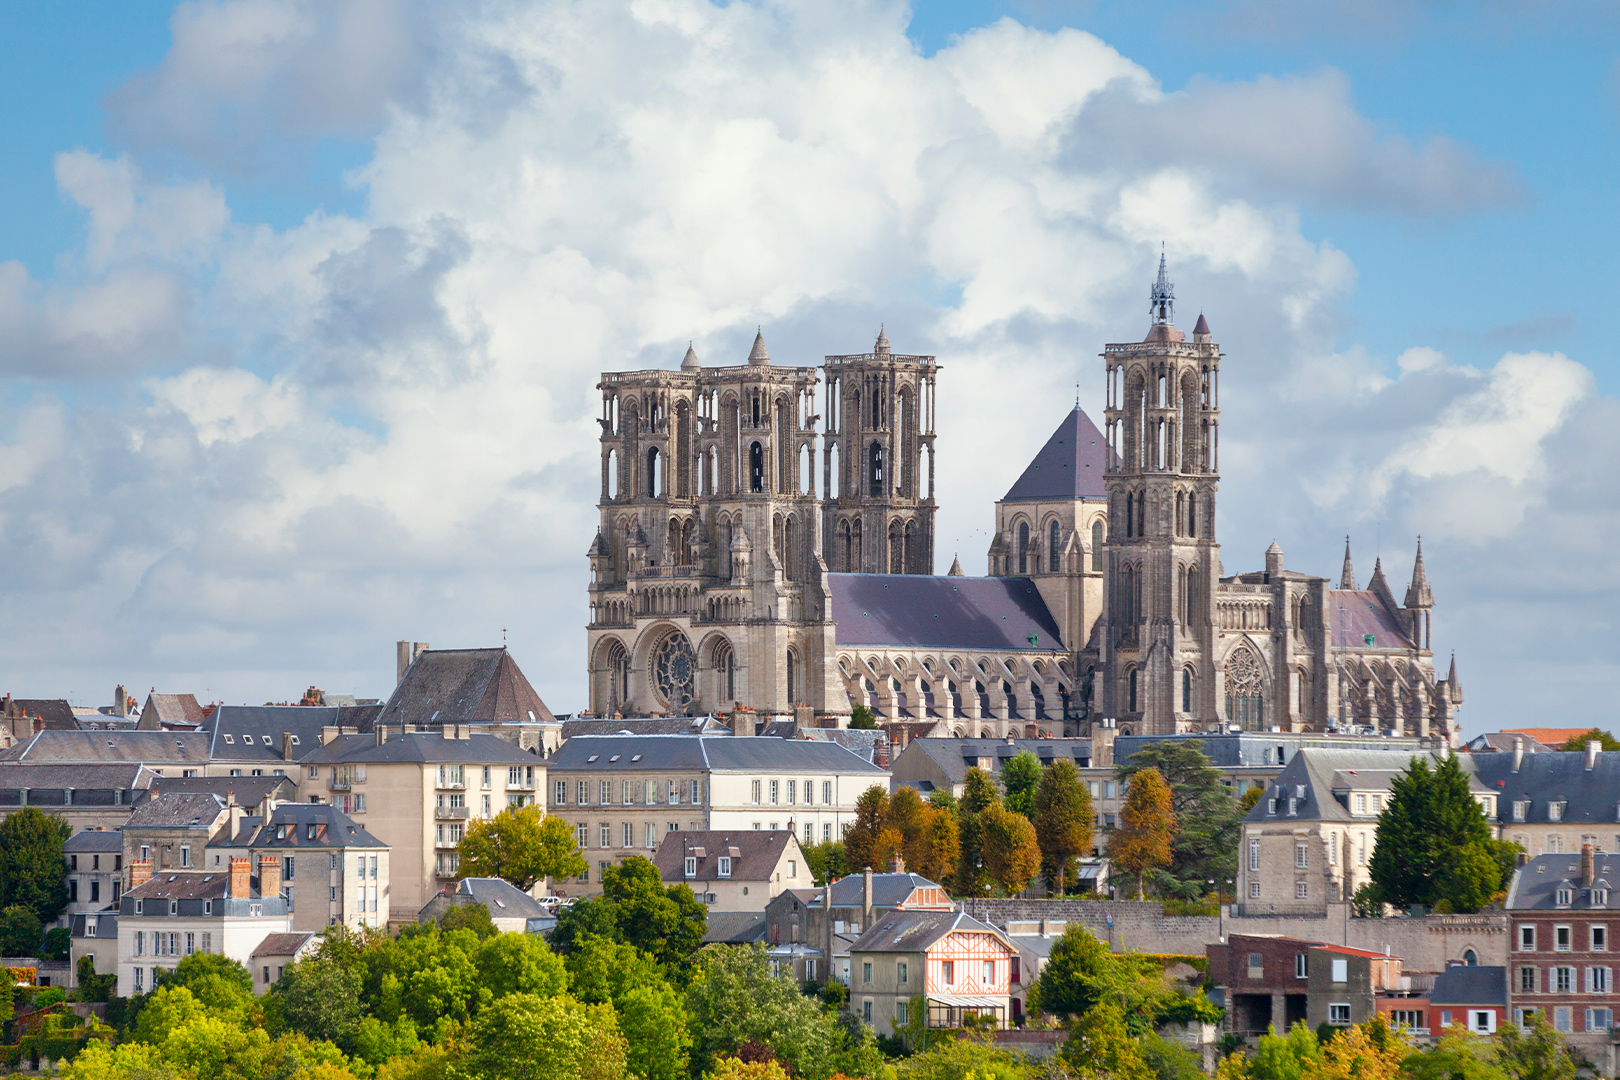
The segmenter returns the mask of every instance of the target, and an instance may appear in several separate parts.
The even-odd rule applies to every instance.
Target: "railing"
[[[349,791],[352,787],[353,779],[346,777],[333,777],[328,782],[328,788],[332,791]]]
[[[464,779],[441,779],[437,781],[437,787],[443,789],[462,789],[466,787]]]
[[[434,816],[439,819],[454,820],[467,819],[469,815],[469,807],[436,807]]]

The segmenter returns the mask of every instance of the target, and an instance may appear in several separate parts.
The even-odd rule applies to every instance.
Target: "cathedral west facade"
[[[1217,539],[1221,353],[1202,314],[1189,340],[1174,324],[1173,293],[1162,258],[1145,339],[1105,346],[1105,431],[1076,406],[997,505],[988,576],[934,575],[936,358],[895,353],[881,333],[871,352],[825,357],[819,367],[774,364],[760,334],[744,364],[705,367],[690,348],[678,369],[605,374],[602,381],[600,531],[591,546],[590,706],[598,715],[728,715],[751,732],[756,721],[791,720],[801,726],[842,726],[858,702],[886,718],[954,734],[1084,734],[1098,720],[1134,734],[1206,730],[1215,725],[1299,731],[1368,728],[1454,741],[1461,694],[1454,669],[1437,679],[1430,646],[1431,595],[1419,549],[1410,585],[1398,604],[1379,564],[1365,588],[1358,589],[1348,553],[1338,582],[1285,569],[1277,544],[1266,552],[1262,571],[1225,576]]]

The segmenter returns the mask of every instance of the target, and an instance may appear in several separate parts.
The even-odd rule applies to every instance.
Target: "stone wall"
[[[969,898],[961,902],[966,913],[999,927],[1011,922],[1079,923],[1119,951],[1204,955],[1204,946],[1232,933],[1274,935],[1355,947],[1402,957],[1405,972],[1435,972],[1472,950],[1479,965],[1506,965],[1508,941],[1506,915],[1499,913],[1376,919],[1351,917],[1348,904],[1331,904],[1322,916],[1166,916],[1159,902]]]

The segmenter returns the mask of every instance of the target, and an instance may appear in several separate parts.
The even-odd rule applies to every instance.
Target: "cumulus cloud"
[[[1570,461],[1569,427],[1602,405],[1580,365],[1559,355],[1512,354],[1487,371],[1461,367],[1425,341],[1393,363],[1333,344],[1356,271],[1343,253],[1302,233],[1296,205],[1313,201],[1404,213],[1469,210],[1514,196],[1514,177],[1441,140],[1414,145],[1358,116],[1338,75],[1161,93],[1150,71],[1091,35],[995,22],[924,58],[908,42],[903,3],[714,5],[694,0],[495,4],[434,23],[434,48],[416,45],[420,16],[403,6],[238,0],[182,7],[170,57],[112,98],[115,121],[138,133],[130,159],[64,154],[59,181],[90,215],[72,280],[40,284],[0,266],[0,320],[59,359],[11,371],[125,371],[97,400],[30,403],[0,436],[1,626],[50,602],[52,623],[8,644],[12,678],[83,671],[252,701],[322,686],[385,694],[394,637],[471,646],[509,638],[532,679],[561,712],[583,703],[584,551],[595,528],[597,373],[676,364],[690,339],[707,364],[741,363],[758,323],[780,364],[866,348],[882,319],[897,349],[940,356],[940,560],[982,569],[992,504],[1078,396],[1100,415],[1102,342],[1140,337],[1161,240],[1185,306],[1204,305],[1230,354],[1223,372],[1223,538],[1235,570],[1279,536],[1299,569],[1333,570],[1330,537],[1374,521],[1436,537],[1435,588],[1478,595],[1472,552],[1513,546]],[[209,182],[155,186],[141,176],[141,146],[179,147],[204,162],[262,150],[292,132],[358,131],[375,124],[363,216],[316,215],[285,231],[233,221]]]

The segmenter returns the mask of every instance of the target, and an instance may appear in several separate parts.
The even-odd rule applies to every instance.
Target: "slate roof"
[[[1302,748],[1366,750],[1375,752],[1404,751],[1410,753],[1423,748],[1418,738],[1347,734],[1241,731],[1242,732],[1183,733],[1160,735],[1119,735],[1114,744],[1114,761],[1126,764],[1132,755],[1159,743],[1185,746],[1196,739],[1200,744],[1200,749],[1216,767],[1276,767]],[[1282,759],[1276,757],[1279,749],[1283,750]]]
[[[277,706],[240,706],[220,705],[204,723],[202,729],[210,737],[210,756],[216,760],[283,761],[284,736],[292,739],[290,760],[295,761],[320,743],[323,727],[356,726],[352,715],[346,719],[341,714],[356,712],[361,707]]]
[[[1520,732],[1509,732],[1503,731],[1478,735],[1464,745],[1464,749],[1473,752],[1512,752],[1515,738],[1519,738],[1524,754],[1549,752],[1554,748]]]
[[[1592,769],[1587,771],[1585,752],[1552,751],[1523,755],[1518,773],[1513,772],[1512,753],[1479,753],[1468,755],[1464,763],[1487,788],[1497,793],[1497,820],[1506,831],[1518,823],[1550,823],[1549,805],[1554,802],[1564,803],[1559,821],[1570,824],[1615,823],[1620,817],[1620,752],[1598,752]],[[1513,803],[1526,800],[1531,804],[1523,822],[1513,820]]]
[[[172,793],[152,797],[134,810],[124,825],[124,829],[163,828],[192,828],[210,831],[226,807],[225,799],[211,793]]]
[[[1001,501],[1040,501],[1085,498],[1106,499],[1104,477],[1109,453],[1106,437],[1077,404],[1063,421],[1008,491]]]
[[[961,912],[911,911],[893,911],[881,917],[850,946],[851,953],[870,952],[921,953],[953,931],[989,933],[1006,944],[1008,939],[998,929]]]
[[[274,808],[269,823],[259,823],[247,840],[247,846],[254,849],[341,848],[385,848],[389,846],[376,838],[333,804],[288,802]],[[312,839],[309,834],[311,825],[316,826],[316,835]]]
[[[1429,998],[1432,1006],[1483,1005],[1505,1006],[1507,1002],[1507,987],[1506,968],[1499,966],[1475,966],[1455,965],[1437,974]]]
[[[0,761],[0,789],[64,789],[87,790],[145,789],[155,784],[159,777],[143,765],[133,762],[109,764],[39,763]]]
[[[561,736],[564,741],[582,735],[602,735],[627,733],[639,735],[728,734],[730,730],[724,723],[713,717],[705,715],[697,717],[640,718],[574,718],[561,722]]]
[[[1550,749],[1555,749],[1571,739],[1586,734],[1591,728],[1521,728],[1519,729],[1503,729],[1502,733],[1510,737],[1508,749],[1511,749],[1511,736],[1516,734],[1526,736],[1545,745]]]
[[[716,830],[666,832],[652,858],[665,882],[729,880],[751,882],[769,881],[787,850],[798,845],[793,833],[783,830]],[[718,859],[724,855],[733,858],[729,878],[721,879],[718,870]],[[696,873],[689,878],[684,871],[684,859],[690,854],[697,857]]]
[[[977,766],[979,759],[989,757],[993,762],[990,772],[998,776],[1003,764],[1022,752],[1031,752],[1044,764],[1066,757],[1078,764],[1083,760],[1089,762],[1092,756],[1092,741],[1088,739],[1056,738],[1044,739],[1016,739],[1009,743],[1004,739],[982,738],[924,738],[913,740],[901,754],[920,753],[926,755],[954,784],[963,782],[969,769]]]
[[[78,721],[69,703],[64,699],[32,699],[12,698],[7,694],[8,715],[18,716],[37,717],[43,721],[45,729],[74,731],[79,729]]]
[[[300,764],[313,765],[333,763],[442,763],[513,764],[535,765],[545,763],[544,759],[494,735],[474,734],[467,738],[447,738],[439,731],[392,735],[380,746],[373,735],[342,736],[312,751],[301,760]]]
[[[557,720],[535,691],[505,648],[493,649],[427,650],[417,655],[384,707],[378,722],[389,725],[440,726],[448,724],[553,722]]]
[[[201,732],[133,730],[103,731],[67,731],[46,729],[0,752],[0,760],[25,761],[33,763],[73,763],[146,762],[192,764],[206,764],[209,760],[207,735]]]
[[[707,915],[707,928],[702,942],[740,945],[763,941],[767,927],[766,917],[764,911],[710,911]]]
[[[873,872],[873,905],[875,909],[893,908],[902,903],[918,888],[943,888],[939,884],[917,874],[909,872],[893,873],[879,873]],[[847,875],[831,884],[831,906],[835,908],[864,908],[864,873]],[[822,893],[818,890],[811,902],[819,906]]]
[[[548,771],[723,771],[756,772],[760,771],[866,773],[886,778],[886,772],[836,743],[751,736],[579,736],[568,741],[547,761]]]
[[[1327,591],[1326,612],[1331,630],[1333,647],[1359,649],[1373,648],[1408,649],[1414,647],[1405,630],[1374,591],[1331,589]],[[1370,647],[1364,638],[1369,633],[1374,637]]]
[[[483,904],[494,918],[541,918],[548,914],[534,898],[503,879],[484,877],[473,877],[460,880],[453,895],[459,897],[467,897],[472,902]]]
[[[122,852],[122,836],[118,830],[97,830],[87,829],[74,833],[64,844],[64,852],[68,854]]]
[[[255,957],[284,956],[296,956],[299,950],[305,947],[311,940],[317,936],[315,932],[285,932],[268,934],[249,955]]]
[[[193,694],[159,694],[152,691],[141,711],[140,722],[154,727],[162,723],[179,724],[201,724],[206,717],[205,711]]]
[[[1051,652],[1063,649],[1059,628],[1032,581],[1027,578],[985,578],[896,574],[828,574],[827,580],[832,596],[832,615],[840,647],[887,646],[921,648]]]
[[[1355,815],[1333,795],[1336,784],[1341,781],[1355,787],[1373,790],[1387,786],[1391,778],[1406,768],[1413,758],[1421,755],[1429,758],[1431,767],[1437,763],[1429,751],[1334,749],[1304,747],[1295,753],[1245,819],[1256,823],[1287,820],[1372,821],[1377,816]],[[1276,814],[1268,814],[1268,800],[1274,797],[1282,799]],[[1286,812],[1287,798],[1297,798],[1296,811],[1291,818]],[[1488,789],[1476,781],[1471,781],[1471,789],[1482,792]]]
[[[256,806],[266,798],[297,800],[297,785],[293,778],[286,776],[158,777],[151,782],[152,791],[159,794],[178,793],[210,793],[223,798],[232,793],[241,806]]]
[[[1593,903],[1593,891],[1580,885],[1581,852],[1542,855],[1531,859],[1516,870],[1508,891],[1505,907],[1508,911],[1544,910],[1577,912],[1594,910],[1620,911],[1620,857],[1612,853],[1594,853],[1595,885],[1607,891],[1606,903]],[[1567,885],[1574,894],[1570,905],[1558,905],[1556,895],[1560,885]]]
[[[206,872],[198,871],[180,871],[157,875],[140,885],[126,891],[123,895],[125,899],[218,899],[229,895],[230,873],[223,871]]]

